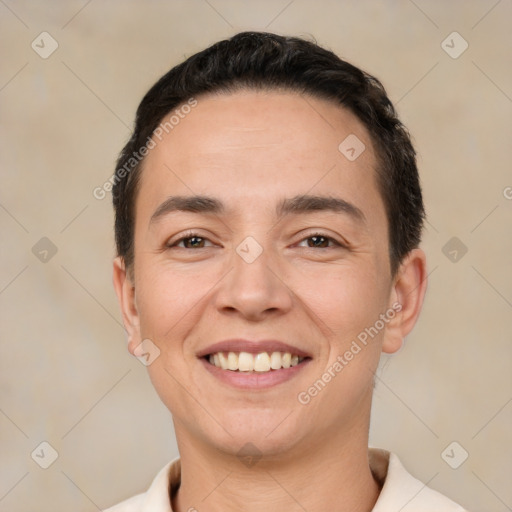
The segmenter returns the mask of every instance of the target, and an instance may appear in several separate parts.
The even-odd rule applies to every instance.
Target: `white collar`
[[[369,459],[371,471],[376,479],[382,486],[381,492],[372,512],[467,512],[466,510],[439,493],[431,489],[408,473],[396,455],[385,450],[374,448],[369,448]],[[169,496],[178,490],[181,479],[181,462],[178,456],[161,469],[154,479],[147,492],[134,497],[104,512],[172,512]]]

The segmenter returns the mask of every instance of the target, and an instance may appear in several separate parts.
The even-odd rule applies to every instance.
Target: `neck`
[[[196,439],[185,439],[179,424],[176,429],[180,448],[181,468],[181,485],[173,501],[173,511],[178,512],[200,511],[204,510],[230,512],[254,512],[264,510],[284,510],[292,512],[318,512],[328,510],[339,512],[371,512],[380,492],[379,486],[373,478],[368,461],[368,422],[366,426],[354,425],[348,430],[341,428],[313,442],[302,441],[291,453],[263,456],[256,463],[244,465],[238,457],[198,443]]]

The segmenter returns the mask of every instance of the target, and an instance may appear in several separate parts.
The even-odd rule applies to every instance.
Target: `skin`
[[[396,352],[418,318],[426,287],[426,265],[424,251],[415,248],[404,260],[395,276],[390,273],[387,218],[375,177],[376,159],[367,130],[353,114],[329,102],[289,92],[240,91],[236,93],[200,96],[196,107],[146,156],[136,206],[134,267],[128,273],[120,256],[114,260],[114,282],[128,335],[131,354],[144,339],[151,339],[161,354],[147,369],[157,392],[172,413],[182,466],[182,484],[172,503],[174,511],[251,511],[272,510],[303,511],[371,511],[381,491],[369,468],[367,451],[370,410],[374,376],[381,352]],[[246,391],[224,384],[207,372],[195,354],[212,343],[233,337],[282,340],[310,352],[313,359],[293,378],[270,389]],[[359,333],[376,322],[397,301],[403,309],[305,406],[296,397],[309,387],[346,351]],[[319,211],[276,217],[275,206],[280,200],[301,194],[340,197],[364,213],[364,223],[343,212]],[[152,213],[171,195],[196,195],[213,196],[226,204],[226,214],[172,212],[151,222]],[[352,163],[337,148],[349,134],[355,134],[367,149]],[[264,249],[250,265],[239,256],[235,248],[249,235]],[[245,467],[236,453],[250,441],[263,457],[252,467]],[[317,230],[346,247],[322,239],[319,248],[310,238]],[[202,239],[178,242],[192,228]]]

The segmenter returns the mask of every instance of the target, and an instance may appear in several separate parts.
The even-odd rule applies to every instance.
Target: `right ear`
[[[135,286],[130,275],[131,273],[126,270],[124,259],[119,256],[114,259],[113,266],[113,283],[121,309],[124,325],[128,335],[128,349],[132,355],[137,346],[141,343],[140,324],[136,303]]]

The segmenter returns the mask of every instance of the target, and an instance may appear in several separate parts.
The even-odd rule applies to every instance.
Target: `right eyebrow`
[[[169,213],[180,211],[199,213],[222,214],[225,210],[224,205],[218,200],[214,198],[205,196],[169,196],[164,202],[159,205],[152,215],[150,220],[150,224],[156,221]]]

